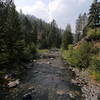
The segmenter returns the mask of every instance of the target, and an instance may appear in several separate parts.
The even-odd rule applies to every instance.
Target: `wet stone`
[[[22,85],[21,83],[18,89],[17,95],[18,96],[13,99],[10,100],[73,100],[71,99],[79,100],[75,98],[74,94],[76,90],[79,94],[80,92],[80,91],[72,86],[71,79],[72,78],[71,75],[68,70],[63,70],[65,69],[64,65],[61,60],[59,52],[56,51],[56,53],[54,52],[49,52],[49,54],[43,55],[41,55],[41,57],[35,61],[34,62],[34,67],[33,67],[29,70],[28,71],[24,78],[24,81]],[[73,95],[69,94],[71,90],[72,92],[73,90]],[[77,97],[81,96],[78,94],[78,95],[76,93]],[[7,100],[9,99],[4,99]],[[72,95],[72,99],[71,97]],[[15,94],[14,95],[15,97]]]

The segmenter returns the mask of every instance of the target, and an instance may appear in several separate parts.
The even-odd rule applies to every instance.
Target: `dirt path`
[[[76,87],[72,85],[70,79],[71,81],[71,75],[69,71],[65,68],[60,56],[60,53],[57,51],[49,51],[47,54],[41,55],[41,58],[35,61],[34,67],[28,71],[29,72],[25,75],[25,79],[23,83],[17,88],[12,91],[14,91],[16,90],[14,97],[14,100],[16,99],[17,100],[81,100],[81,98],[79,98],[80,94],[79,88]]]

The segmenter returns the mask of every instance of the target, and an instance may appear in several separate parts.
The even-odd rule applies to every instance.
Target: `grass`
[[[67,55],[66,57],[67,53],[67,50],[62,50],[61,48],[61,53],[63,58],[66,60],[67,60]]]
[[[93,81],[100,82],[100,72],[92,71],[90,71],[90,76]]]
[[[40,54],[42,54],[48,52],[48,49],[39,49],[36,51]]]
[[[93,80],[98,81],[96,82],[100,82],[100,53],[96,54],[98,55],[95,55],[93,60],[94,62],[92,65],[94,69],[91,69],[90,72],[91,75]]]
[[[99,63],[100,60],[99,61],[100,58],[100,53],[96,55],[95,54],[91,55],[91,57],[94,56],[96,61],[96,59],[99,60],[98,63],[97,61],[95,62],[93,63],[95,64],[91,63],[91,67],[89,67],[89,72],[91,80],[96,82],[99,83],[100,83],[100,73],[99,69],[100,65],[99,67],[100,63],[99,65],[100,62]],[[61,50],[62,57],[70,64],[73,66],[77,67],[78,68],[77,66],[80,64],[77,62],[77,59],[80,59],[77,57],[75,57],[71,55],[75,54],[74,52],[76,51],[71,52],[70,50]],[[92,63],[94,61],[93,59]],[[97,68],[97,69],[96,70],[96,68]],[[87,70],[87,69],[86,68],[86,70]],[[77,51],[76,54],[77,52],[78,53]]]

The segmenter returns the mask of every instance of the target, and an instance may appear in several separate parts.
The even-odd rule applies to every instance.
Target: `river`
[[[75,86],[71,83],[72,76],[70,71],[65,68],[68,66],[65,66],[61,57],[61,53],[60,55],[59,51],[49,51],[49,52],[43,55],[41,55],[41,57],[35,61],[31,69],[28,69],[24,76],[24,77],[20,85],[15,88],[11,89],[10,92],[9,96],[5,99],[8,100],[82,100],[81,97],[81,92],[79,87]]]

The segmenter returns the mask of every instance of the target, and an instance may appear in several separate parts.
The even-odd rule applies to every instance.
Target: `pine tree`
[[[79,15],[78,19],[76,21],[76,28],[75,41],[77,43],[79,41],[85,36],[84,31],[86,27],[88,22],[88,18],[86,13],[82,14],[84,15]]]
[[[64,32],[62,40],[62,46],[64,49],[68,49],[68,45],[72,44],[73,42],[73,36],[71,30],[71,26],[69,25],[67,25],[67,27]]]
[[[80,39],[80,37],[82,33],[82,15],[79,15],[78,19],[76,21],[76,33],[75,38],[75,42],[78,42]]]
[[[96,29],[96,27],[99,27],[100,25],[100,3],[98,2],[96,1],[98,0],[94,0],[94,1],[91,6],[89,13],[89,24],[88,22],[89,27]]]
[[[37,23],[35,21],[33,27],[32,37],[31,38],[34,44],[37,45],[38,39],[38,34],[37,27]]]
[[[48,37],[48,43],[49,47],[60,47],[61,42],[61,38],[59,29],[58,28],[55,20],[54,19],[51,23],[50,29]]]
[[[7,13],[5,13],[6,9],[5,7],[5,3],[1,1],[0,2],[0,68],[3,67],[1,66],[7,62],[7,54],[6,49],[5,38],[4,27],[5,25],[4,26],[6,19],[5,15],[6,17],[7,15]]]
[[[16,61],[16,62],[20,60],[20,58],[22,55],[21,56],[23,49],[23,44],[21,30],[20,26],[20,22],[17,11],[16,12],[15,6],[13,2],[12,1],[9,5],[8,10],[8,14],[7,19],[5,23],[4,32],[6,35],[5,42],[7,46],[7,51],[9,55],[9,58],[8,56],[10,63]]]

